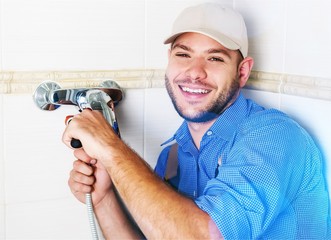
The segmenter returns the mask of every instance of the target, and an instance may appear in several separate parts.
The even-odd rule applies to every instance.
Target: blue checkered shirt
[[[323,160],[320,152],[311,138],[305,130],[283,113],[274,109],[267,110],[240,94],[237,100],[224,112],[204,135],[201,141],[199,151],[195,146],[192,139],[185,121],[171,139],[165,143],[169,143],[175,139],[178,144],[178,173],[170,181],[179,192],[193,199],[199,208],[208,213],[226,239],[257,239],[261,238],[278,239],[326,239],[330,231],[329,198],[323,171]],[[169,150],[168,145],[160,154],[155,171],[160,177],[164,178]]]

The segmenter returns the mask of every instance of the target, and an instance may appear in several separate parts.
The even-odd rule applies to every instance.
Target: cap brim
[[[181,31],[174,33],[170,36],[164,41],[164,44],[168,44],[174,42],[176,38],[184,33],[192,32],[197,33],[199,33],[207,36],[213,39],[221,44],[225,47],[231,50],[239,50],[240,48],[240,46],[236,43],[224,35],[218,32],[214,32],[210,30],[207,31],[206,29],[202,30],[198,30],[194,29],[196,30],[189,30]]]

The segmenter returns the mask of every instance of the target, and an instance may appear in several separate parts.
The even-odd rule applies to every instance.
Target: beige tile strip
[[[0,94],[32,94],[37,86],[44,81],[56,81],[62,88],[83,87],[97,87],[101,81],[108,80],[114,80],[123,88],[128,89],[160,88],[164,87],[164,69],[140,69],[134,70],[129,70],[97,71],[64,71],[42,72],[0,72]],[[320,78],[305,76],[301,76],[253,71],[249,81],[246,86],[247,89],[251,89],[277,93],[327,100],[331,100],[331,79]]]

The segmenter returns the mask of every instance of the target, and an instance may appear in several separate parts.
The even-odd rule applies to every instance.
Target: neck
[[[203,136],[206,132],[213,124],[216,120],[217,119],[213,119],[213,120],[206,122],[199,123],[193,122],[188,122],[188,125],[190,132],[191,135],[195,145],[197,148],[198,150],[200,147],[200,143]]]

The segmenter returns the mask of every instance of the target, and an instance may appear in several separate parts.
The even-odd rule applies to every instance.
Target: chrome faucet
[[[33,95],[33,99],[38,108],[49,111],[55,110],[62,105],[74,105],[78,107],[79,111],[88,108],[101,111],[106,120],[110,123],[116,133],[119,135],[119,131],[115,113],[115,106],[123,97],[123,92],[117,83],[110,80],[108,80],[101,83],[99,87],[87,88],[83,88],[63,89],[55,82],[49,81],[41,83],[36,89]],[[71,143],[73,147],[81,147],[81,144],[79,140],[74,139]]]

